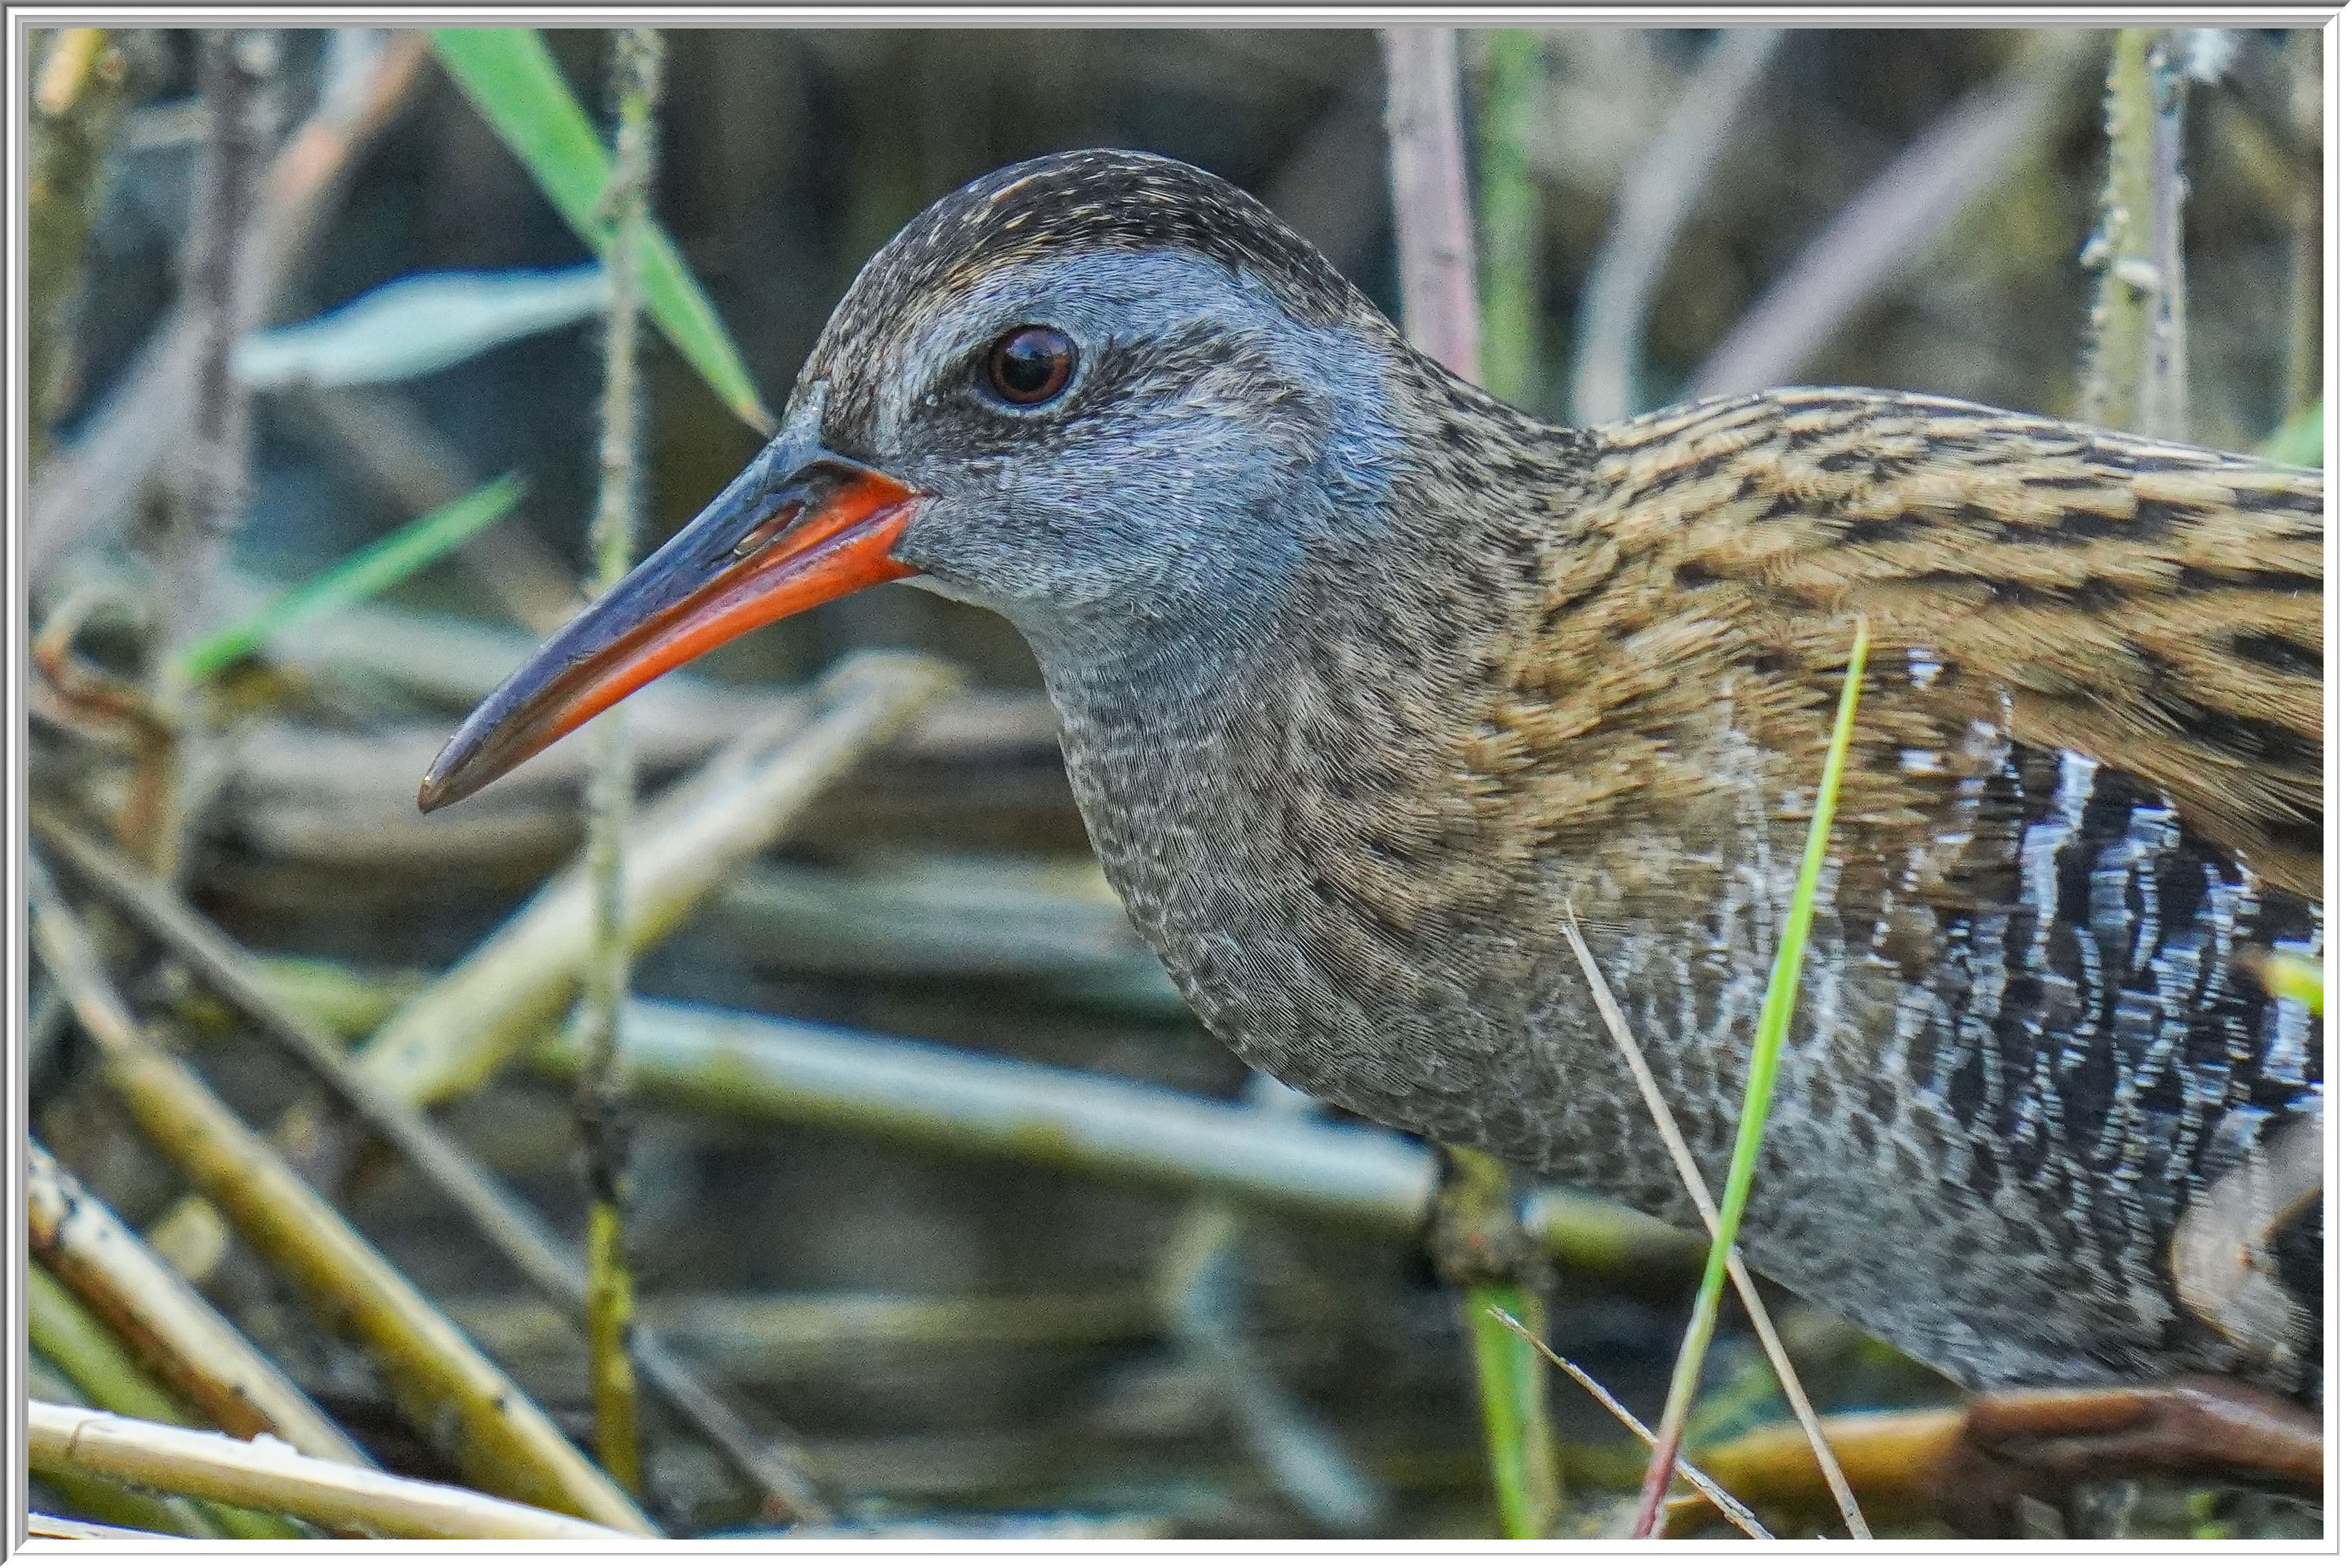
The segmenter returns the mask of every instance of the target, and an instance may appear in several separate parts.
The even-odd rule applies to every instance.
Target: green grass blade
[[[525,28],[457,27],[433,30],[433,47],[444,68],[530,173],[567,222],[602,259],[611,244],[612,223],[602,204],[611,175],[610,157],[538,31]],[[730,411],[765,434],[775,427],[725,326],[669,238],[656,226],[649,226],[641,257],[641,282],[646,308],[663,331]]]
[[[1699,1373],[1714,1328],[1731,1254],[1749,1192],[1769,1112],[1780,1058],[1793,1011],[1812,918],[1817,885],[1826,857],[1843,770],[1856,713],[1868,648],[1867,622],[1857,617],[1853,649],[1797,882],[1759,1019],[1743,1105],[1720,1205],[1720,1217],[1677,1361],[1636,1516],[1635,1537],[1654,1536],[1663,1519],[1664,1495],[1697,1387]]]
[[[1540,1323],[1545,1303],[1541,1295],[1517,1282],[1484,1282],[1464,1289],[1460,1307],[1471,1342],[1500,1521],[1506,1539],[1541,1539],[1549,1535],[1560,1508],[1558,1464],[1553,1447],[1543,1371],[1537,1349],[1496,1315],[1498,1312],[1515,1322],[1524,1317]]]
[[[2261,455],[2276,463],[2312,467],[2321,466],[2324,460],[2325,402],[2315,402],[2309,408],[2288,419],[2263,443]]]
[[[190,685],[210,677],[294,624],[383,592],[448,552],[509,512],[521,496],[521,485],[507,475],[421,517],[398,531],[358,551],[310,580],[288,590],[248,615],[194,644],[181,656],[179,675]]]

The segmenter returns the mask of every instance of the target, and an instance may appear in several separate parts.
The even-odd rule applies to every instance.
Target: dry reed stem
[[[2189,188],[2183,163],[2184,110],[2190,84],[2183,63],[2184,39],[2179,28],[2158,32],[2147,58],[2150,103],[2147,236],[2158,277],[2147,323],[2147,341],[2137,428],[2141,434],[2180,442],[2189,437],[2189,388],[2183,207]]]
[[[1389,82],[1387,120],[1405,335],[1412,343],[1458,376],[1475,382],[1480,376],[1475,261],[1465,166],[1455,36],[1451,28],[1391,27],[1381,33]]]
[[[146,1036],[105,974],[89,938],[36,855],[26,862],[35,942],[54,981],[65,990],[83,1028],[100,1051],[102,1073],[151,1139],[230,1220],[256,1251],[298,1283],[331,1327],[351,1333],[373,1351],[398,1405],[421,1433],[447,1444],[461,1469],[487,1487],[498,1487],[635,1534],[656,1533],[634,1505],[571,1445],[521,1389],[488,1361],[415,1288],[181,1062]]]
[[[635,792],[626,710],[615,707],[593,723],[597,756],[586,792],[586,868],[593,910],[581,1019],[587,1057],[575,1085],[574,1108],[588,1189],[586,1315],[597,1450],[606,1469],[630,1492],[643,1492],[643,1470],[635,1371],[628,1352],[633,1290],[625,1248],[629,1128],[618,1046],[618,1015],[630,976],[624,844]],[[641,258],[656,153],[655,117],[666,60],[659,31],[640,26],[614,33],[609,77],[619,110],[612,172],[604,200],[613,215],[599,450],[599,486],[589,540],[599,591],[609,591],[624,580],[633,561],[642,505],[641,400],[637,384]]]
[[[177,1542],[185,1538],[170,1534],[64,1518],[37,1512],[27,1513],[27,1535],[32,1540]]]
[[[1250,1204],[1402,1237],[1420,1234],[1439,1177],[1433,1155],[1417,1140],[1381,1128],[1290,1122],[1264,1110],[1098,1074],[732,1010],[635,999],[625,1013],[623,1040],[636,1092],[674,1105],[828,1128],[956,1154],[987,1155],[1165,1189],[1219,1192]],[[1606,1273],[1694,1269],[1697,1249],[1689,1235],[1621,1206],[1547,1188],[1528,1203],[1546,1247],[1569,1262]],[[576,1070],[577,1044],[559,1035],[546,1038],[528,1060],[534,1070],[560,1079]]]
[[[1506,1535],[1525,1540],[1549,1534],[1560,1503],[1545,1380],[1518,1341],[1493,1331],[1482,1309],[1491,1301],[1507,1303],[1539,1321],[1544,1309],[1538,1254],[1511,1204],[1509,1175],[1490,1155],[1449,1147],[1432,1207],[1427,1246],[1440,1271],[1455,1288],[1481,1402],[1500,1519]],[[1389,90],[1387,120],[1404,331],[1412,345],[1465,381],[1482,381],[1477,270],[1460,101],[1456,33],[1451,28],[1391,27],[1382,32]]]
[[[1044,1291],[1015,1294],[918,1296],[860,1291],[816,1293],[702,1291],[646,1298],[639,1302],[639,1333],[658,1332],[703,1363],[739,1378],[768,1377],[828,1355],[884,1356],[934,1347],[1006,1350],[1040,1345],[1087,1345],[1150,1337],[1163,1321],[1160,1303],[1150,1292],[1132,1286],[1085,1291]],[[445,1300],[445,1310],[505,1365],[552,1364],[576,1355],[577,1326],[547,1303],[521,1296],[471,1296]]]
[[[159,325],[72,449],[58,453],[36,476],[27,497],[24,570],[37,583],[79,546],[131,517],[138,492],[184,441],[193,415],[201,331],[195,312],[182,304]],[[419,80],[427,48],[422,33],[366,34],[367,43],[350,46],[322,89],[317,107],[273,158],[242,246],[251,259],[241,274],[240,319],[258,320],[329,214],[332,202],[363,152],[391,121]]]
[[[201,1414],[240,1438],[268,1432],[301,1453],[352,1465],[370,1466],[373,1461],[238,1331],[37,1143],[28,1149],[27,1216],[32,1250],[141,1355],[157,1375]]]
[[[1570,908],[1565,927],[1606,1029],[1620,1050],[1691,1199],[1711,1236],[1719,1230],[1720,1215],[1670,1109],[1582,936],[1573,907]],[[1728,1258],[1727,1270],[1764,1350],[1853,1538],[1871,1540],[1866,1521],[1789,1355],[1737,1249]]]
[[[44,1359],[37,1376],[28,1376],[26,1393],[36,1398],[101,1408],[111,1413],[186,1428],[204,1425],[182,1400],[152,1379],[129,1345],[97,1313],[35,1258],[26,1260],[26,1290],[30,1350]],[[130,1525],[152,1525],[172,1533],[256,1539],[302,1539],[309,1532],[281,1515],[142,1493],[99,1476],[61,1477],[66,1500],[79,1511]]]
[[[627,1540],[631,1535],[574,1518],[446,1485],[426,1483],[305,1456],[268,1438],[250,1441],[33,1400],[27,1406],[28,1453],[35,1470],[72,1469],[144,1487],[290,1515],[329,1526],[404,1539]]]
[[[1640,382],[1652,298],[1679,235],[1721,153],[1730,144],[1733,128],[1784,36],[1778,27],[1721,30],[1706,58],[1694,70],[1658,129],[1621,181],[1617,214],[1587,271],[1575,329],[1573,360],[1569,371],[1571,417],[1583,423],[1601,423],[1631,416],[1644,406]]]
[[[1595,1378],[1576,1364],[1559,1356],[1549,1345],[1501,1309],[1489,1309],[1499,1322],[1566,1374],[1646,1446],[1654,1449],[1656,1435]],[[1754,1539],[1766,1540],[1774,1538],[1752,1511],[1686,1458],[1678,1455],[1674,1462],[1676,1473],[1718,1508],[1728,1521]]]
[[[167,709],[178,706],[178,653],[203,632],[211,583],[240,529],[249,493],[250,391],[230,371],[231,350],[250,324],[252,230],[267,161],[277,134],[283,39],[270,30],[205,29],[198,44],[198,89],[205,130],[192,202],[181,308],[193,319],[195,340],[189,438],[171,476],[180,490],[174,518],[155,550],[159,572],[159,632],[150,659]]]
[[[2149,57],[2158,36],[2156,29],[2126,28],[2116,31],[2105,96],[2105,123],[2108,142],[2107,179],[2101,199],[2100,223],[2082,254],[2083,265],[2097,274],[2097,289],[2090,318],[2091,349],[2084,377],[2083,412],[2085,421],[2116,429],[2137,429],[2143,411],[2151,334],[2163,274],[2155,253],[2154,176],[2157,107]]]
[[[1822,1427],[1852,1482],[1876,1499],[1917,1497],[1926,1480],[1949,1466],[1966,1436],[1967,1412],[1951,1406],[1833,1416]],[[1810,1434],[1783,1422],[1708,1448],[1703,1458],[1710,1476],[1742,1496],[1772,1499],[1787,1507],[1826,1499]]]
[[[164,886],[43,808],[34,808],[34,831],[89,883],[189,967],[199,981],[302,1059],[368,1126],[454,1205],[536,1290],[577,1326],[584,1312],[589,1282],[582,1262],[551,1230],[436,1124],[356,1070],[335,1037],[282,1002],[257,961]],[[633,1348],[650,1385],[751,1483],[775,1500],[771,1511],[808,1521],[831,1517],[784,1437],[759,1434],[725,1397],[667,1349],[657,1335],[640,1332]],[[216,1212],[202,1198],[193,1198],[173,1213]]]
[[[907,654],[866,653],[847,657],[821,683],[805,716],[796,707],[782,720],[747,734],[633,819],[627,875],[630,947],[639,952],[671,932],[738,862],[775,838],[804,807],[872,748],[892,737],[955,678],[943,664]],[[470,1090],[548,1032],[572,1001],[589,957],[593,917],[588,879],[577,864],[551,882],[480,947],[395,1015],[356,1055],[364,1071],[411,1103],[428,1103]]]

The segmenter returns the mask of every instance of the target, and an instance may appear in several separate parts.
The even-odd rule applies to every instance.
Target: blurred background
[[[1476,1398],[1457,1314],[1394,1187],[1427,1178],[1416,1145],[1282,1099],[1193,1025],[1094,870],[1025,648],[985,613],[892,585],[738,640],[631,706],[641,793],[654,798],[856,649],[915,649],[950,661],[966,684],[843,765],[766,849],[731,864],[635,968],[635,993],[683,1007],[675,1052],[636,1083],[629,1245],[646,1315],[791,1431],[835,1517],[858,1528],[1222,1535],[1492,1533]],[[140,741],[90,691],[147,679],[159,628],[219,626],[500,475],[521,484],[512,512],[391,590],[265,640],[211,681],[183,756],[174,839],[154,865],[267,965],[281,992],[359,1042],[486,939],[579,849],[584,739],[459,809],[418,818],[414,783],[455,722],[578,603],[596,486],[603,314],[588,247],[422,40],[401,33],[278,33],[257,61],[261,178],[245,266],[261,332],[237,362],[250,389],[249,492],[235,532],[193,577],[168,549],[206,415],[163,363],[189,301],[205,135],[194,32],[109,32],[78,90],[35,109],[56,185],[36,189],[37,444],[28,547],[33,612],[83,685],[34,696],[34,791],[95,833],[118,832],[142,786]],[[2080,416],[2108,143],[2101,110],[2113,34],[1943,30],[1716,32],[1585,28],[1459,35],[1490,385],[1548,419],[1603,420],[1701,393],[1804,382],[1922,390],[2061,416]],[[929,201],[1004,162],[1060,148],[1131,146],[1200,163],[1265,199],[1391,314],[1398,300],[1380,37],[1370,31],[773,30],[669,32],[653,207],[773,407],[860,263]],[[2209,32],[2179,39],[2189,438],[2252,451],[2310,409],[2320,390],[2320,66],[2316,33]],[[110,1092],[57,988],[37,975],[28,1038],[35,1134],[384,1463],[416,1475],[455,1472],[399,1413],[377,1367],[241,1241],[186,1220],[185,1179]],[[403,1162],[353,1145],[327,1188],[351,1219],[575,1435],[590,1406],[581,1343]],[[1657,1407],[1696,1274],[1689,1241],[1560,1193],[1530,1210],[1555,1259],[1549,1339],[1641,1412]],[[562,1044],[538,1041],[440,1113],[465,1146],[568,1238],[584,1211]],[[252,1126],[327,1103],[178,966],[126,928],[101,934],[120,984]],[[645,335],[645,548],[695,514],[761,443],[666,339]],[[1949,1405],[1955,1390],[1793,1301],[1781,1324],[1823,1410]],[[692,1431],[647,1406],[648,1506],[675,1531],[761,1529],[757,1502]],[[2298,1532],[2316,1519],[2242,1493],[2134,1491],[2063,1521],[2112,1533]],[[1340,1172],[1311,1193],[1124,1146],[1203,1108]],[[1608,1415],[1564,1382],[1553,1391],[1575,1531],[1607,1532],[1641,1459]],[[1788,1416],[1742,1322],[1717,1344],[1695,1448],[1722,1448]],[[728,1060],[709,1021],[738,1014],[855,1031],[783,1040],[847,1075],[820,1083],[789,1052]],[[548,33],[555,63],[608,141],[607,33]],[[443,288],[323,342],[282,331],[419,278]],[[1929,1479],[1866,1500],[1895,1531],[1945,1532]],[[1822,1500],[1757,1471],[1783,1522],[1818,1521]],[[1137,1103],[1146,1124],[1103,1123],[1139,1083],[1187,1097]],[[887,1071],[899,1040],[950,1049]],[[994,1124],[958,1113],[1002,1093]]]

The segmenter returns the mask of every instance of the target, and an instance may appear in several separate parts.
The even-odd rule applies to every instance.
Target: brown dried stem
[[[1691,1200],[1711,1236],[1720,1228],[1720,1214],[1665,1100],[1582,936],[1572,907],[1564,925],[1604,1025],[1624,1059]],[[1857,1540],[1872,1539],[1865,1520],[1793,1364],[1737,1249],[1728,1258],[1727,1272],[1752,1324],[1851,1534]]]
[[[144,1487],[289,1514],[331,1526],[404,1539],[626,1540],[630,1533],[453,1487],[426,1483],[304,1456],[268,1438],[250,1441],[33,1400],[27,1411],[28,1452],[35,1470],[79,1469]]]
[[[1466,381],[1480,379],[1475,262],[1464,152],[1455,35],[1450,28],[1391,27],[1381,33],[1390,84],[1387,118],[1405,335],[1418,348]]]
[[[249,323],[251,235],[265,167],[276,135],[281,39],[273,30],[210,29],[199,42],[198,86],[205,129],[196,178],[181,308],[191,319],[194,344],[188,442],[177,476],[184,486],[174,523],[157,551],[163,595],[154,664],[159,672],[173,668],[175,653],[201,632],[207,589],[241,525],[249,486],[250,392],[230,371],[232,350]]]
[[[78,547],[131,518],[139,492],[186,440],[194,406],[203,327],[191,301],[182,301],[161,324],[74,448],[56,454],[35,476],[28,498],[24,570],[36,584]],[[427,50],[425,35],[346,28],[338,33],[317,107],[273,159],[241,240],[239,320],[258,320],[321,225],[360,154],[391,120],[417,82]]]
[[[633,819],[628,872],[629,946],[638,952],[669,933],[744,858],[772,840],[794,816],[870,748],[887,740],[952,681],[952,672],[934,661],[902,654],[861,653],[844,661],[817,688],[809,709],[791,706],[773,722],[749,733]],[[411,1103],[433,1103],[474,1087],[551,1029],[573,999],[589,956],[592,915],[587,876],[576,866],[551,883],[492,937],[382,1028],[357,1056],[363,1070]]]
[[[520,1388],[487,1360],[431,1303],[174,1056],[148,1037],[107,977],[87,934],[36,856],[27,864],[35,942],[53,979],[66,993],[84,1030],[98,1046],[104,1075],[151,1139],[232,1222],[255,1250],[298,1282],[329,1322],[349,1329],[373,1351],[400,1406],[421,1433],[448,1445],[460,1469],[481,1482],[642,1536],[656,1533],[634,1505],[575,1450]]]
[[[578,1256],[436,1124],[354,1069],[338,1040],[283,1003],[254,958],[163,884],[37,806],[34,831],[84,880],[169,950],[206,987],[301,1059],[362,1119],[464,1215],[538,1292],[578,1325],[585,1312],[588,1277]],[[808,1521],[829,1516],[784,1435],[761,1433],[723,1392],[712,1387],[654,1333],[639,1331],[633,1345],[639,1364],[655,1390],[771,1500],[765,1511]]]
[[[302,1453],[351,1465],[371,1465],[371,1458],[191,1286],[36,1143],[29,1150],[27,1212],[32,1251],[130,1343],[171,1388],[224,1430],[243,1438],[268,1432]]]

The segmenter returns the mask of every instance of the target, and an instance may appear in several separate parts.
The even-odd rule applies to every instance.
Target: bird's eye
[[[1005,401],[1019,405],[1042,404],[1057,395],[1068,383],[1075,361],[1075,348],[1066,334],[1051,327],[1029,326],[1015,329],[999,340],[990,353],[984,369],[990,390]]]

